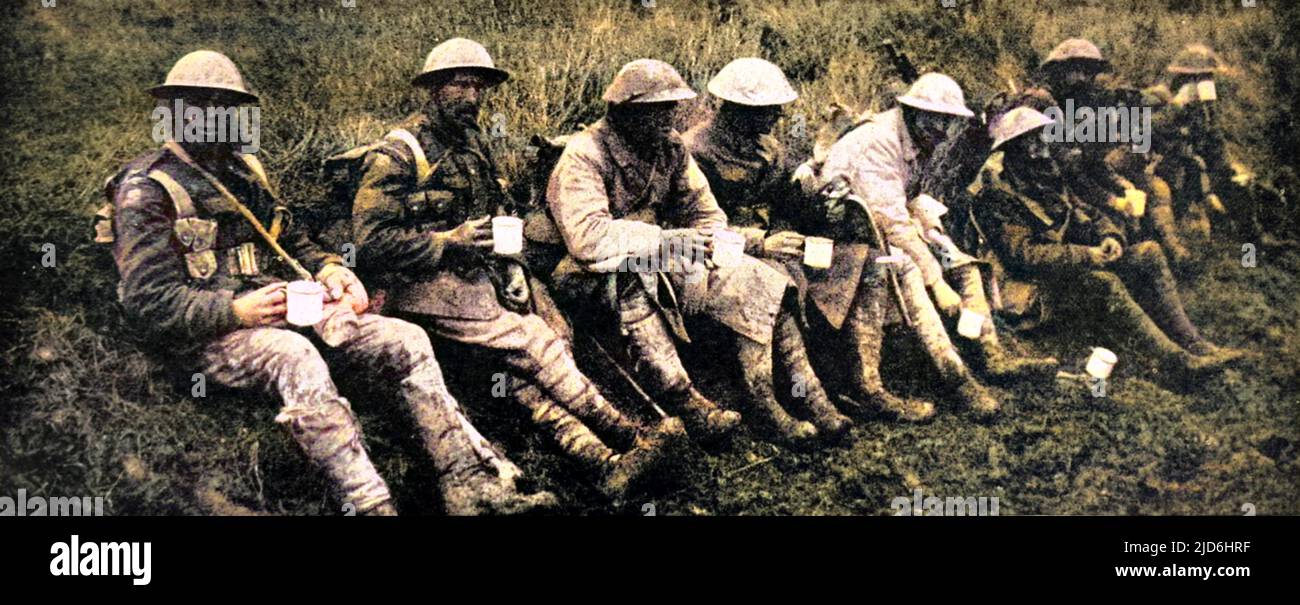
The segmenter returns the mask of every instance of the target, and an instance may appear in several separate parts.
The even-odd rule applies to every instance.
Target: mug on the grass
[[[958,333],[965,338],[974,340],[980,337],[984,323],[987,319],[985,316],[969,309],[962,309],[957,328]]]
[[[288,283],[286,290],[287,321],[291,324],[298,326],[311,326],[321,321],[323,314],[323,309],[325,290],[323,285],[317,282],[308,280],[299,280]]]
[[[1092,353],[1085,367],[1087,374],[1098,379],[1105,379],[1109,377],[1118,360],[1117,355],[1108,349],[1098,347],[1092,349]]]
[[[819,269],[826,269],[831,266],[833,255],[833,240],[828,238],[811,236],[805,238],[804,242],[805,246],[803,263],[809,267]]]
[[[517,217],[509,216],[498,216],[491,219],[493,236],[493,252],[498,255],[512,255],[522,253],[523,243],[523,220]]]
[[[719,230],[713,234],[713,243],[714,247],[712,258],[714,264],[720,267],[729,267],[739,265],[744,254],[745,238],[742,234],[727,230]]]

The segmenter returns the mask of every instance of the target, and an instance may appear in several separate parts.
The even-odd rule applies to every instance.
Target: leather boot
[[[416,367],[402,383],[402,395],[407,402],[426,448],[440,476],[439,485],[447,513],[453,515],[516,514],[555,507],[558,501],[549,491],[525,495],[516,490],[515,479],[520,473],[519,469],[492,446],[469,422],[444,384],[438,366],[430,360]]]
[[[562,406],[599,434],[610,440],[617,449],[625,449],[631,446],[642,428],[639,422],[614,407],[601,393],[598,388],[577,366],[573,357],[564,341],[554,337],[548,344],[540,357],[535,379],[541,389]]]
[[[798,391],[795,398],[803,401],[818,432],[830,440],[840,439],[852,425],[851,420],[835,408],[814,371],[808,358],[802,335],[793,316],[782,310],[778,315],[773,336],[774,357],[782,363],[785,371]]]
[[[630,359],[636,360],[636,373],[643,378],[655,396],[663,398],[674,414],[682,418],[690,435],[708,442],[715,442],[726,437],[740,425],[741,417],[739,413],[721,408],[698,392],[693,386],[681,362],[663,319],[656,314],[650,314],[638,320],[623,323],[623,331],[627,338]]]
[[[532,383],[522,383],[515,391],[514,397],[529,410],[532,421],[554,438],[561,450],[581,463],[598,481],[598,486],[602,493],[612,500],[621,500],[639,481],[643,475],[653,470],[679,450],[686,435],[681,421],[675,418],[666,418],[652,431],[641,432],[634,429],[629,449],[623,455],[610,448],[593,432],[576,417],[547,396]]]
[[[934,417],[936,410],[934,404],[926,401],[900,397],[889,392],[885,387],[879,370],[884,333],[882,300],[886,292],[883,286],[874,287],[864,282],[845,322],[845,333],[851,347],[850,354],[854,366],[852,375],[856,398],[845,401],[857,418],[868,418],[879,415],[894,420],[909,422],[924,422]]]
[[[1039,383],[1048,383],[1054,379],[1059,363],[1054,357],[1037,358],[1031,357],[1015,357],[1002,346],[995,332],[988,328],[977,342],[975,360],[977,366],[988,379],[999,384],[1008,384],[1021,381],[1029,381]]]
[[[364,447],[359,424],[345,400],[340,399],[309,408],[297,407],[286,407],[276,416],[276,422],[284,426],[310,461],[324,472],[333,485],[342,502],[352,504],[359,514],[366,514],[390,503],[391,497],[387,486],[374,467]]]
[[[965,407],[978,419],[991,419],[1001,411],[1001,404],[983,384],[979,383],[954,350],[935,361],[944,387],[956,401]]]
[[[669,417],[661,420],[654,430],[638,435],[633,446],[628,450],[609,459],[604,469],[604,476],[600,485],[602,493],[618,504],[633,490],[641,486],[643,480],[651,473],[672,460],[682,451],[686,437],[685,427],[679,418]]]
[[[742,415],[735,411],[723,409],[692,386],[683,391],[664,395],[666,402],[674,414],[681,417],[689,434],[707,444],[716,443],[731,437],[742,422]]]
[[[747,391],[750,415],[767,435],[795,447],[808,447],[817,436],[817,430],[813,424],[793,418],[777,401],[772,385],[772,359],[770,346],[741,337],[739,341],[738,354],[745,386]]]

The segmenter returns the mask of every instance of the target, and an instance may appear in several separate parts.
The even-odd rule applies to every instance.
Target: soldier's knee
[[[381,328],[385,336],[384,344],[390,349],[395,351],[404,360],[411,365],[433,358],[432,346],[426,331],[418,325],[403,320],[392,318],[385,318]]]
[[[1102,296],[1109,296],[1126,291],[1124,284],[1118,275],[1108,271],[1092,271],[1086,274],[1087,286]]]
[[[278,365],[297,366],[318,366],[324,369],[325,363],[315,345],[306,336],[290,330],[276,329],[268,331],[256,341],[256,345],[264,348],[270,355],[271,362]]]

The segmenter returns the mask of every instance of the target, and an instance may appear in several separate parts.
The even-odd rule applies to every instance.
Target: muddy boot
[[[446,514],[453,516],[512,515],[543,511],[555,508],[559,502],[552,493],[544,491],[531,494],[521,494],[516,488],[480,467],[468,475],[451,474],[442,476],[438,484],[443,498]]]
[[[387,486],[374,467],[364,447],[359,424],[345,400],[339,399],[311,407],[284,407],[276,418],[276,422],[286,427],[294,440],[311,461],[326,474],[342,502],[354,506],[357,514],[368,514],[391,504],[390,494]]]
[[[1032,357],[1015,357],[1002,346],[995,332],[988,328],[978,341],[975,348],[975,364],[988,379],[999,384],[1006,384],[1022,381],[1027,381],[1043,384],[1054,381],[1056,372],[1060,364],[1055,357],[1036,358]]]
[[[674,414],[681,417],[689,435],[705,443],[716,443],[731,437],[743,421],[740,413],[722,408],[702,394],[692,386],[685,391],[666,395],[666,401]]]
[[[740,424],[741,416],[736,412],[722,409],[695,389],[681,362],[663,319],[656,314],[650,313],[634,320],[624,319],[622,328],[627,340],[629,358],[635,360],[637,373],[645,382],[655,396],[663,398],[673,414],[682,418],[690,435],[707,443],[717,442],[729,436]]]
[[[637,483],[643,474],[650,471],[682,449],[686,432],[677,418],[666,418],[652,431],[640,431],[632,429],[628,452],[620,454],[606,445],[598,436],[571,413],[548,397],[532,383],[523,383],[515,390],[515,398],[530,411],[531,419],[544,431],[553,437],[562,451],[582,464],[597,480],[600,491],[612,500],[619,500]]]
[[[535,381],[540,389],[597,433],[610,441],[615,448],[621,450],[631,447],[642,428],[639,422],[616,408],[603,396],[596,385],[579,370],[564,341],[557,338],[549,342],[536,365]]]
[[[869,286],[865,285],[860,289],[859,299],[855,301],[845,322],[845,332],[851,346],[850,354],[854,365],[852,379],[856,398],[842,397],[841,402],[855,417],[864,418],[882,416],[891,420],[910,422],[922,422],[933,418],[936,412],[935,406],[929,402],[896,396],[886,390],[879,369],[884,330],[883,321],[883,310],[878,298],[873,295],[869,298],[862,296]],[[876,288],[880,294],[884,294],[884,288]]]
[[[837,440],[846,434],[853,422],[834,406],[815,373],[808,358],[802,335],[793,317],[783,311],[779,315],[774,329],[773,342],[775,358],[780,361],[791,380],[794,396],[802,401],[810,415],[811,421],[823,437],[829,440]]]
[[[670,461],[681,451],[686,439],[685,427],[680,419],[671,417],[663,419],[655,429],[638,436],[633,447],[624,453],[612,456],[605,464],[603,480],[600,485],[602,493],[616,503],[620,502],[633,490],[640,486],[644,478]]]
[[[1189,352],[1196,356],[1214,359],[1219,361],[1224,364],[1231,364],[1244,359],[1258,356],[1258,354],[1250,351],[1235,348],[1218,346],[1206,340],[1202,340],[1186,347]]]
[[[816,427],[810,422],[797,420],[781,407],[776,398],[772,386],[772,359],[770,346],[741,337],[739,345],[739,358],[744,382],[748,396],[748,414],[768,437],[798,448],[809,447],[818,435]]]
[[[965,407],[978,419],[987,420],[996,416],[1001,411],[1001,404],[984,385],[980,384],[972,373],[961,361],[954,350],[939,362],[939,371],[943,384],[954,400]]]
[[[1094,293],[1094,297],[1084,304],[1097,308],[1104,308],[1110,310],[1104,320],[1110,332],[1128,339],[1153,360],[1163,376],[1167,378],[1164,385],[1177,388],[1186,388],[1189,384],[1198,382],[1220,369],[1227,361],[1199,355],[1186,349],[1167,334],[1134,298],[1120,277],[1110,272],[1093,271],[1089,274],[1083,288]]]
[[[402,396],[408,404],[421,438],[440,476],[439,485],[447,513],[452,515],[517,514],[539,509],[553,508],[557,503],[555,496],[548,492],[525,495],[516,490],[515,479],[522,471],[492,446],[469,422],[447,389],[437,365],[431,359],[416,368],[401,384]]]

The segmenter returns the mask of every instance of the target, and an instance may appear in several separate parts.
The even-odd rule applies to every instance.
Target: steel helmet
[[[962,88],[951,78],[943,74],[930,72],[920,76],[912,85],[906,94],[897,97],[898,103],[923,110],[969,118],[974,116],[973,112],[966,107]]]
[[[650,103],[685,100],[698,96],[674,68],[666,62],[653,59],[638,59],[623,65],[601,97],[604,101],[616,104],[633,103]]]
[[[1197,43],[1188,45],[1177,54],[1167,68],[1168,72],[1174,74],[1217,74],[1225,71],[1225,67],[1215,52],[1206,45]]]
[[[1099,48],[1089,40],[1081,38],[1071,38],[1060,43],[1051,51],[1046,59],[1041,63],[1040,68],[1055,64],[1060,64],[1072,61],[1076,61],[1090,64],[1101,70],[1108,70],[1110,66],[1109,61],[1104,58]]]
[[[707,84],[708,91],[715,96],[729,102],[750,106],[762,106],[783,105],[796,100],[798,96],[779,67],[765,60],[758,58],[740,58],[729,63]]]
[[[1024,134],[1051,124],[1053,120],[1043,113],[1030,107],[1020,106],[994,117],[989,124],[989,135],[993,142],[992,149],[995,150],[1005,143]]]
[[[497,68],[488,52],[480,43],[464,38],[452,38],[441,43],[433,48],[428,54],[421,71],[411,82],[417,86],[427,86],[436,78],[438,73],[454,70],[465,70],[474,72],[484,77],[492,87],[498,85],[510,78],[508,72]]]
[[[149,93],[156,97],[162,98],[172,97],[187,90],[204,89],[221,91],[232,94],[241,103],[258,103],[258,96],[251,92],[233,61],[221,53],[208,50],[199,50],[190,53],[179,59],[168,73],[163,84],[150,88]]]

